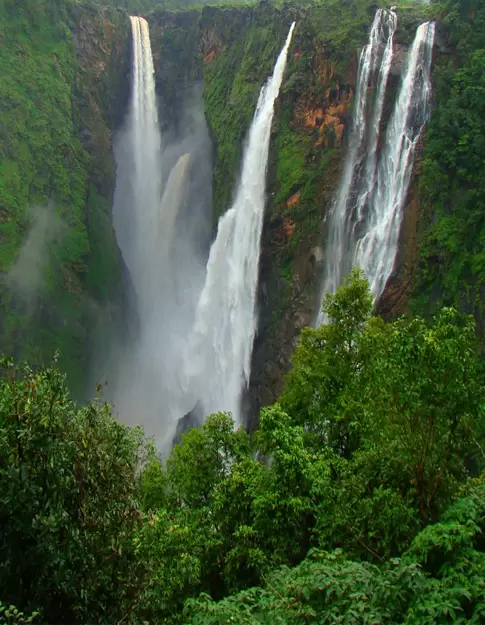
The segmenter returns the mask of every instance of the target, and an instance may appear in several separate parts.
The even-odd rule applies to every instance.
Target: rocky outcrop
[[[172,442],[172,447],[180,443],[184,434],[190,429],[198,427],[203,423],[205,415],[202,405],[198,401],[193,409],[181,418],[178,420],[175,433]]]

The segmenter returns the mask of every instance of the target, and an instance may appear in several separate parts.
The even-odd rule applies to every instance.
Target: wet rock
[[[195,404],[194,408],[182,417],[178,421],[174,437],[172,441],[172,447],[180,443],[183,435],[186,432],[190,429],[198,427],[203,424],[204,412],[201,404],[199,401]]]

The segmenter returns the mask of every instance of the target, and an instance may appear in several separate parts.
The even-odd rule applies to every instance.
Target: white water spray
[[[350,144],[339,191],[331,212],[327,239],[325,272],[322,294],[335,292],[343,277],[355,266],[361,268],[367,276],[374,299],[381,295],[395,264],[403,208],[413,167],[415,148],[428,117],[431,91],[430,75],[435,28],[434,23],[425,23],[418,28],[413,45],[409,53],[408,62],[393,114],[388,126],[384,148],[379,156],[377,149],[386,90],[393,55],[393,39],[397,25],[396,15],[391,11],[378,11],[373,24],[369,43],[362,52],[359,76],[372,75],[365,69],[372,55],[365,50],[384,43],[382,35],[388,33],[381,61],[370,128],[367,132],[365,109],[369,98],[368,87],[359,78]],[[320,312],[317,323],[323,323],[326,317]],[[378,38],[374,33],[375,29],[380,33]]]
[[[241,395],[244,385],[248,383],[253,343],[257,325],[256,302],[259,266],[260,246],[265,204],[266,173],[275,100],[278,96],[284,73],[295,22],[290,28],[285,44],[277,60],[272,76],[262,88],[244,152],[241,177],[234,204],[220,219],[216,238],[210,252],[205,286],[199,301],[193,344],[189,357],[189,383],[195,386],[195,394],[202,404],[205,414],[218,411],[230,411],[237,424],[241,422]]]
[[[435,24],[429,22],[419,26],[409,57],[407,68],[397,100],[395,109],[388,127],[384,151],[378,167],[377,183],[368,214],[365,234],[359,241],[356,250],[354,264],[364,270],[369,281],[372,293],[375,299],[381,295],[394,266],[398,244],[403,208],[408,189],[414,161],[414,152],[424,126],[428,118],[431,92],[430,74],[435,30]]]
[[[161,139],[159,127],[155,88],[154,70],[148,23],[141,17],[131,17],[133,44],[132,77],[132,94],[128,122],[128,153],[131,147],[131,162],[126,164],[126,171],[119,172],[129,184],[117,185],[114,204],[114,223],[116,234],[136,292],[139,310],[151,310],[154,305],[154,295],[153,291],[154,273],[158,270],[152,254],[157,242],[157,224],[159,220],[161,189]],[[129,193],[129,201],[125,194]]]
[[[386,87],[392,57],[393,39],[397,23],[397,18],[394,12],[380,9],[376,13],[371,29],[368,43],[363,49],[360,57],[356,96],[349,146],[349,151],[344,164],[344,169],[337,194],[332,206],[329,220],[325,254],[325,272],[321,295],[335,292],[343,277],[351,268],[349,251],[354,244],[352,218],[354,211],[351,200],[359,168],[361,164],[366,145],[368,108],[368,91],[381,61],[376,99],[372,116],[371,134],[370,140],[374,153],[370,149],[366,165],[370,169],[375,169],[375,165],[372,161],[375,155]],[[321,311],[318,317],[318,325],[325,320]],[[385,44],[385,50],[381,60],[381,49]]]
[[[184,90],[182,99],[184,119],[180,125],[185,135],[162,139],[159,126],[154,71],[148,24],[143,18],[132,17],[133,56],[132,63],[132,91],[128,117],[116,140],[117,182],[114,201],[113,216],[116,235],[128,272],[134,296],[127,325],[130,331],[113,345],[108,377],[108,393],[121,419],[131,424],[142,423],[148,434],[154,436],[159,449],[166,449],[170,444],[176,420],[192,407],[185,397],[181,385],[184,369],[184,349],[193,324],[197,302],[203,285],[210,233],[210,194],[206,191],[210,183],[210,145],[203,115],[197,115],[202,103],[194,90]],[[204,160],[194,167],[197,157]]]

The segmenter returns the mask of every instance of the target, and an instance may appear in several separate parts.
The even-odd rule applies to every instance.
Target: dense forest
[[[31,319],[26,298],[17,301],[1,282],[1,346],[9,354],[1,359],[0,396],[0,625],[206,625],[309,624],[456,625],[485,623],[485,373],[483,353],[485,262],[485,183],[481,177],[485,155],[485,0],[440,0],[421,10],[440,20],[443,51],[434,68],[434,108],[424,141],[419,183],[421,203],[418,258],[405,316],[385,320],[375,312],[366,278],[355,269],[334,295],[326,295],[323,305],[329,321],[316,329],[303,329],[278,401],[261,409],[258,429],[235,429],[231,414],[211,414],[200,428],[189,429],[164,463],[143,430],[120,424],[98,385],[96,400],[81,404],[81,361],[89,338],[88,319],[100,330],[99,303],[118,300],[119,269],[109,219],[110,190],[102,182],[115,178],[111,154],[98,158],[110,140],[109,122],[118,123],[111,87],[125,69],[105,66],[95,77],[88,67],[78,71],[72,47],[72,22],[85,5],[75,0],[0,2],[0,229],[2,273],[6,273],[27,229],[26,203],[43,206],[40,225],[51,232],[44,303]],[[244,53],[264,48],[272,59],[271,29],[212,66],[206,93],[207,115],[221,138],[216,203],[231,193],[225,174],[240,156],[230,115],[220,111],[228,77],[241,59],[236,97],[257,94],[243,82],[242,72],[257,73]],[[310,139],[295,139],[283,111],[279,124],[277,165],[285,199],[302,176],[310,202],[321,168],[305,156]],[[99,0],[98,5],[143,12],[203,5],[182,0]],[[310,6],[338,7],[359,33],[368,7],[353,0],[323,0]],[[357,47],[344,28],[334,23],[321,33],[330,54],[341,46]],[[303,45],[292,86],[308,73]],[[54,188],[61,221],[51,220],[48,201]],[[40,347],[32,337],[40,323],[57,331],[44,330]],[[53,346],[59,350],[51,364],[44,363]],[[322,168],[337,154],[332,144]],[[283,104],[292,96],[290,86],[281,96]],[[113,34],[109,44],[116,50],[120,43]],[[294,270],[286,263],[284,279]],[[88,294],[80,307],[79,292]]]
[[[0,479],[2,623],[184,623],[221,625],[225,623],[409,623],[481,623],[485,615],[484,547],[485,485],[480,473],[485,465],[484,374],[472,320],[446,307],[429,323],[418,317],[387,323],[372,315],[372,301],[365,278],[355,271],[341,288],[323,303],[330,323],[304,332],[280,402],[262,411],[260,429],[249,436],[243,429],[234,430],[230,414],[211,415],[201,428],[188,431],[163,468],[141,430],[120,425],[100,399],[81,409],[72,404],[56,365],[38,372],[4,359],[0,393],[2,422]]]

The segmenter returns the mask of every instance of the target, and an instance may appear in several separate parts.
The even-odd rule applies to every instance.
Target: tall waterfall
[[[185,88],[179,95],[182,104],[178,112],[180,130],[162,137],[159,125],[154,67],[148,24],[143,18],[132,17],[132,88],[130,106],[124,126],[116,138],[115,149],[117,176],[113,213],[115,232],[127,270],[128,280],[133,294],[127,323],[129,332],[115,340],[107,364],[103,363],[108,379],[107,391],[121,419],[130,423],[142,423],[148,434],[154,436],[160,450],[169,445],[176,420],[192,407],[183,390],[185,345],[193,327],[198,300],[203,287],[210,240],[211,185],[210,142],[203,114],[200,90]]]
[[[285,44],[278,57],[273,74],[261,90],[244,153],[241,176],[233,206],[220,219],[216,238],[210,250],[206,280],[199,302],[194,334],[194,342],[190,351],[190,379],[195,380],[196,392],[206,414],[217,411],[230,411],[237,424],[241,421],[241,395],[243,387],[249,381],[252,347],[257,325],[256,304],[260,248],[265,202],[266,174],[274,106],[282,81],[295,22],[290,27]]]
[[[378,10],[372,26],[369,43],[362,51],[359,68],[359,75],[350,144],[338,193],[332,207],[329,219],[326,249],[326,263],[322,294],[335,292],[343,277],[355,266],[362,268],[368,279],[375,300],[382,294],[395,262],[403,208],[414,163],[414,151],[424,125],[428,119],[431,90],[430,75],[435,28],[434,23],[426,23],[419,26],[411,49],[402,82],[387,130],[383,149],[379,155],[377,150],[385,96],[393,54],[393,39],[397,25],[397,16],[391,11]],[[373,110],[369,111],[371,104],[370,88],[373,72],[379,67]],[[324,315],[320,312],[317,323],[324,322]],[[369,118],[372,123],[367,127]]]
[[[430,72],[435,31],[435,24],[429,22],[419,26],[409,57],[407,69],[400,90],[393,115],[388,126],[384,151],[378,167],[377,182],[369,208],[364,236],[359,240],[354,258],[354,264],[364,270],[368,278],[374,298],[380,296],[393,269],[397,250],[403,207],[406,197],[413,166],[415,148],[424,126],[428,118],[431,92]]]
[[[118,185],[117,191],[130,194],[130,201],[125,203],[114,200],[114,224],[117,236],[138,300],[138,308],[147,313],[154,310],[156,295],[153,291],[154,275],[158,270],[153,255],[158,230],[157,225],[159,218],[161,191],[161,139],[159,127],[155,88],[154,71],[148,24],[145,19],[138,17],[131,17],[133,44],[132,77],[132,92],[128,123],[128,153],[131,147],[131,162],[125,177],[129,184],[122,188]],[[134,207],[144,208],[134,211]]]
[[[355,211],[355,194],[354,190],[368,144],[364,183],[371,187],[374,179],[376,152],[384,100],[393,52],[393,39],[397,24],[397,18],[395,12],[379,9],[376,14],[372,25],[368,44],[363,48],[360,58],[354,109],[348,154],[344,164],[344,169],[337,194],[332,206],[328,225],[325,258],[325,270],[322,294],[335,292],[342,279],[351,269],[351,250],[355,244],[353,222]],[[380,62],[380,66],[377,91],[373,112],[368,113],[370,104],[368,93]],[[372,121],[370,133],[366,121],[370,117]],[[321,312],[317,322],[323,323],[323,316]],[[381,57],[381,49],[384,45],[385,49]],[[358,213],[362,212],[361,206]]]

